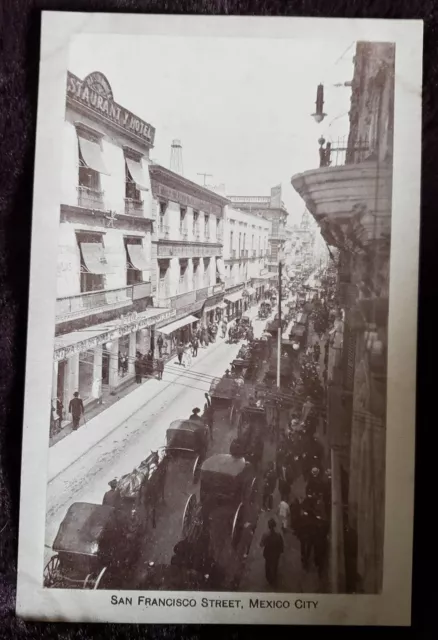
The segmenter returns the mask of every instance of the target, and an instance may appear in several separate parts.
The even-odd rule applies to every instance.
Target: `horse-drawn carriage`
[[[240,403],[240,391],[244,381],[240,378],[236,378],[231,376],[225,376],[221,378],[214,378],[211,383],[209,392],[213,411],[227,409],[229,420],[232,423],[235,412],[239,409]]]
[[[197,546],[202,539],[202,543],[199,548],[203,547],[205,553],[220,563],[224,550],[227,546],[236,549],[239,543],[244,524],[248,521],[255,522],[258,514],[256,503],[257,489],[257,482],[253,466],[242,457],[236,457],[230,454],[216,454],[206,459],[201,467],[199,500],[194,493],[188,499],[184,510],[182,522],[182,538]]]
[[[194,459],[192,471],[193,482],[197,482],[200,466],[205,458],[207,452],[209,439],[208,428],[201,418],[198,420],[176,420],[171,423],[166,433],[166,446],[165,451],[167,456],[173,459],[182,457]]]
[[[115,509],[109,506],[79,502],[71,505],[59,527],[58,532],[52,546],[55,553],[46,565],[43,572],[44,588],[70,588],[99,589],[102,585],[102,581],[110,566],[115,564],[122,559],[119,544],[119,534],[123,535],[123,530],[120,526],[120,521],[116,516]]]
[[[271,315],[272,311],[272,304],[269,300],[264,300],[260,305],[258,312],[258,318],[261,319],[266,319]]]

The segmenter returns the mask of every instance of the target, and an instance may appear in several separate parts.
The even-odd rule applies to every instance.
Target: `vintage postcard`
[[[109,622],[410,625],[414,457],[417,279],[419,255],[422,22],[318,19],[115,15],[48,12],[43,14],[40,68],[24,428],[17,614],[31,619]]]

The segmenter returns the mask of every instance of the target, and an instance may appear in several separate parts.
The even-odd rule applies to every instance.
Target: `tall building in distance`
[[[284,202],[282,200],[282,194],[281,185],[277,185],[271,189],[271,196],[237,196],[229,195],[228,197],[235,209],[261,215],[270,222],[269,246],[268,265],[269,271],[274,274],[278,272],[278,264],[280,257],[284,257],[286,240],[286,227],[288,215]]]
[[[321,167],[292,176],[292,183],[317,223],[336,260],[340,314],[329,355],[328,386],[328,431],[332,460],[332,521],[337,525],[332,531],[332,586],[334,590],[361,593],[377,593],[382,589],[385,485],[386,420],[389,282],[394,104],[395,45],[386,43],[357,42],[356,48],[350,114],[350,128],[347,143],[320,151]]]

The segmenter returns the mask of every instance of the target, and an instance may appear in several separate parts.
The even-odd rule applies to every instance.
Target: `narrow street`
[[[240,344],[228,344],[218,338],[217,342],[204,349],[200,348],[190,370],[182,369],[173,361],[166,366],[162,382],[152,381],[153,384],[163,385],[163,390],[94,446],[79,459],[57,475],[47,485],[47,508],[45,541],[46,547],[46,556],[50,558],[50,549],[59,526],[67,510],[72,503],[81,501],[99,504],[108,488],[108,482],[115,477],[119,477],[131,471],[153,450],[164,445],[166,429],[173,420],[188,417],[195,406],[203,408],[205,402],[204,393],[208,391],[213,377],[222,376],[239,350]],[[263,330],[265,321],[253,320],[256,338]],[[257,310],[253,308],[252,315],[256,314]],[[145,390],[149,383],[144,384]]]

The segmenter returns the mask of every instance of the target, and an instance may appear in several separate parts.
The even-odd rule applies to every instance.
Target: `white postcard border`
[[[32,243],[22,465],[17,614],[28,619],[94,622],[312,624],[410,625],[413,523],[417,304],[419,249],[421,128],[422,21],[286,18],[128,15],[43,12],[34,191]],[[157,35],[287,38],[332,38],[347,36],[354,40],[386,41],[396,43],[395,117],[389,332],[387,426],[386,502],[383,591],[381,595],[194,593],[57,590],[42,589],[47,458],[55,310],[55,290],[61,173],[61,133],[65,111],[65,87],[70,37],[79,33],[107,33]],[[111,604],[112,594],[137,600],[138,596],[197,599],[197,607],[150,607]],[[290,601],[289,608],[249,608],[249,599]],[[243,608],[202,607],[202,597],[214,600],[242,600]],[[316,609],[298,608],[295,601],[319,601]]]

